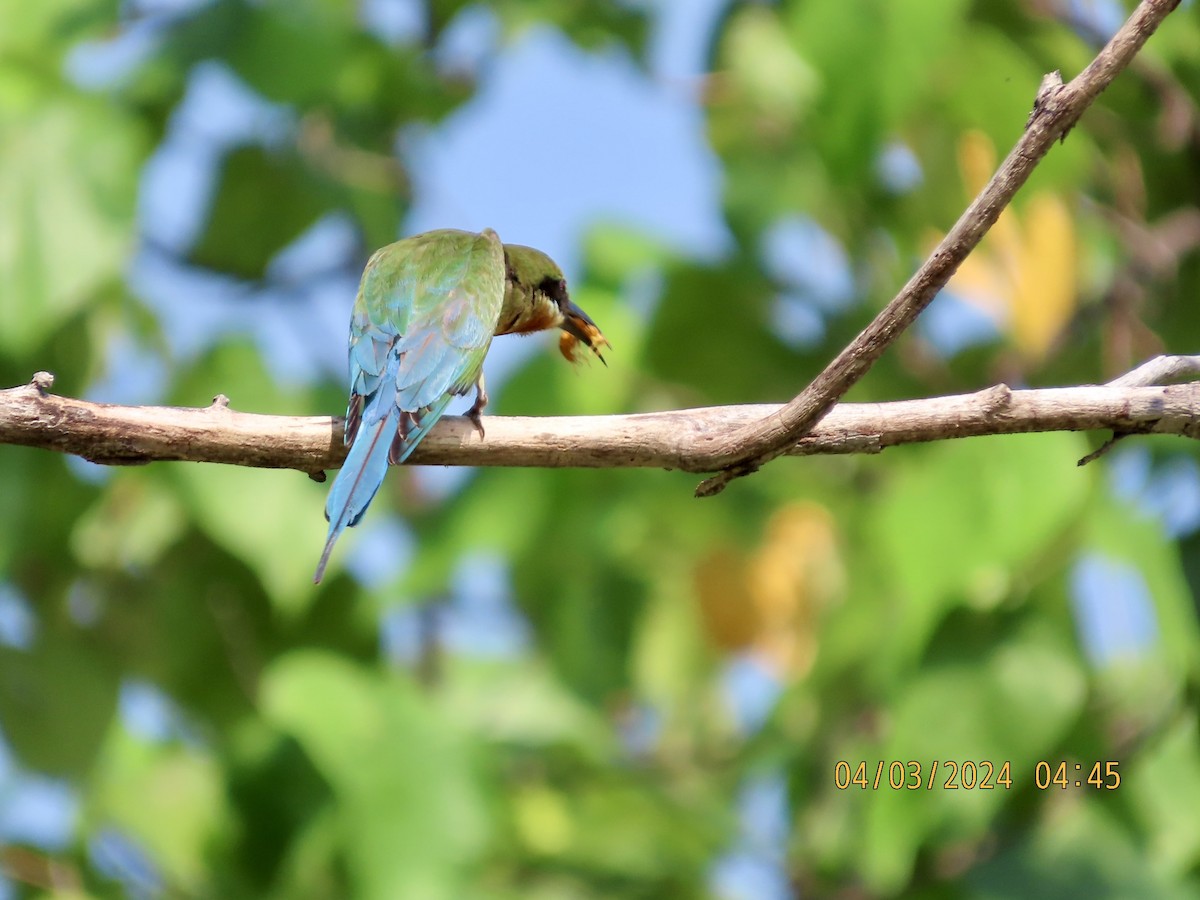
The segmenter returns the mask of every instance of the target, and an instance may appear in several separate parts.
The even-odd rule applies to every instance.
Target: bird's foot
[[[488,402],[488,396],[484,387],[482,374],[476,384],[476,399],[471,408],[467,411],[466,416],[471,420],[481,439],[485,438],[485,431],[482,421],[481,415]]]
[[[482,423],[480,411],[473,406],[466,414],[471,421],[482,441],[486,436],[485,428]]]

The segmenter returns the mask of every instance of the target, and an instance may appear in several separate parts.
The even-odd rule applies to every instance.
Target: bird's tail
[[[388,415],[374,421],[362,423],[342,467],[339,471],[330,490],[325,512],[330,524],[327,540],[314,576],[314,583],[320,582],[337,538],[346,527],[355,525],[360,519],[379,488],[387,472],[389,451],[400,423],[401,411],[393,405]]]

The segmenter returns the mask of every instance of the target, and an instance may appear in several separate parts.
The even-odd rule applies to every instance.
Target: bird
[[[557,327],[562,330],[559,352],[572,363],[587,357],[586,347],[606,365],[601,349],[612,346],[592,319],[570,299],[562,271],[548,255],[529,246],[502,243],[495,230],[472,231],[441,229],[410,236],[375,251],[365,266],[351,314],[348,349],[350,386],[344,433],[348,454],[330,489],[325,509],[330,530],[313,579],[320,583],[335,543],[345,528],[357,525],[383,481],[389,464],[402,464],[445,412],[452,399],[476,389],[476,399],[467,413],[483,438],[481,414],[488,401],[481,367],[494,335],[523,334]]]

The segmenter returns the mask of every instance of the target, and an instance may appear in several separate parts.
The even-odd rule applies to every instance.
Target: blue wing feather
[[[349,357],[351,391],[345,438],[351,449],[333,484],[325,507],[330,531],[313,581],[320,581],[335,542],[345,528],[357,524],[381,485],[389,463],[403,463],[439,420],[454,396],[465,394],[478,379],[486,351],[497,326],[504,290],[504,256],[499,240],[490,230],[479,235],[445,230],[419,235],[378,251],[365,269],[351,322]]]

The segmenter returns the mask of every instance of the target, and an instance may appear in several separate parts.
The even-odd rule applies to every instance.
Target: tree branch
[[[51,376],[40,372],[30,384],[0,391],[0,441],[76,454],[94,462],[119,465],[174,460],[297,469],[318,478],[344,460],[341,417],[290,417],[236,412],[221,395],[207,408],[135,407],[88,402],[49,394]],[[889,446],[992,434],[1110,429],[1117,433],[1158,433],[1200,438],[1200,383],[1148,387],[1145,380],[1200,372],[1200,357],[1158,358],[1110,385],[1015,391],[1001,384],[973,394],[875,404],[838,404],[818,426],[785,450],[790,455],[877,453]],[[780,411],[776,405],[745,405],[614,416],[576,417],[487,417],[485,440],[466,417],[444,417],[414,452],[411,462],[432,465],[567,467],[649,467],[711,473],[719,464],[720,436]]]
[[[696,496],[711,496],[723,490],[731,480],[750,474],[797,443],[871,367],[884,351],[925,309],[983,237],[1056,140],[1063,139],[1095,97],[1125,68],[1165,17],[1178,5],[1179,0],[1144,0],[1085,70],[1065,86],[1057,72],[1044,78],[1023,134],[992,178],[931,255],[887,307],[792,401],[763,419],[740,426],[719,437],[711,448],[711,458],[722,471],[698,485]]]

